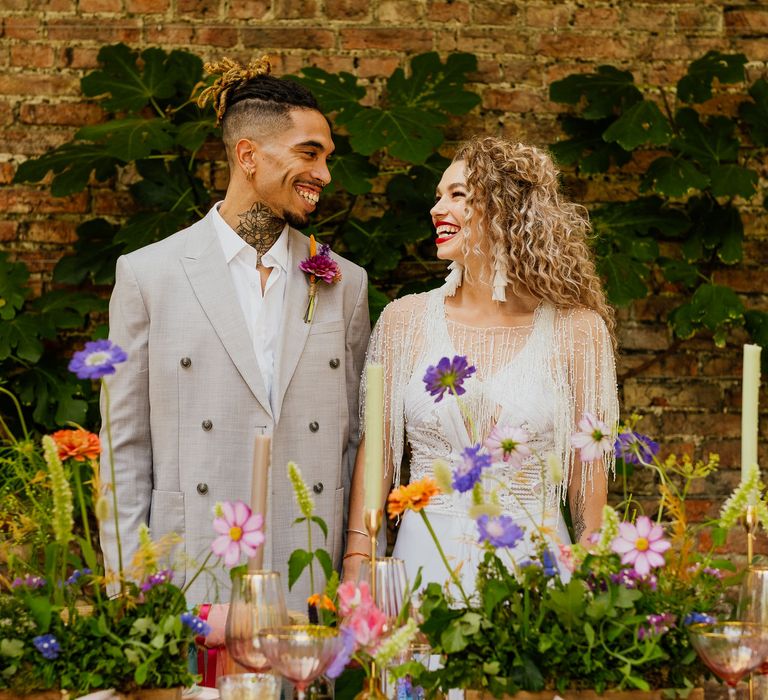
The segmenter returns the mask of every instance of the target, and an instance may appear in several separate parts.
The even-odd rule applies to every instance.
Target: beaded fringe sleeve
[[[463,325],[446,319],[444,308],[445,286],[430,292],[406,296],[391,303],[386,307],[373,330],[365,361],[380,363],[384,366],[385,398],[385,475],[393,474],[393,486],[398,485],[405,442],[405,400],[408,384],[414,381],[414,372],[422,369],[425,359],[436,365],[440,358],[453,352],[465,355],[476,368],[478,380],[493,379],[526,346],[524,373],[533,373],[532,380],[546,375],[555,388],[553,415],[553,449],[563,465],[563,482],[553,486],[558,499],[565,500],[574,469],[580,469],[581,484],[590,484],[595,463],[581,461],[569,441],[583,413],[590,411],[615,431],[619,417],[615,363],[611,340],[603,320],[593,311],[583,308],[557,309],[544,303],[537,309],[533,325],[518,328],[486,329]],[[481,391],[472,392],[469,379],[466,393],[462,398],[482,441],[491,429],[499,412],[498,406],[484,399]],[[365,375],[363,371],[360,402],[361,432],[364,425]],[[598,463],[608,473],[613,471],[614,461],[612,452]],[[509,391],[513,396],[515,387],[510,385]]]

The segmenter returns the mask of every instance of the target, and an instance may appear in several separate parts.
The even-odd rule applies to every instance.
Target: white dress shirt
[[[274,244],[261,258],[261,265],[272,269],[262,294],[260,273],[257,267],[257,252],[232,229],[221,216],[216,205],[213,215],[215,228],[230,271],[240,305],[243,312],[259,366],[269,397],[271,406],[274,412],[273,398],[276,394],[275,389],[277,350],[282,322],[288,263],[289,258],[287,224]]]

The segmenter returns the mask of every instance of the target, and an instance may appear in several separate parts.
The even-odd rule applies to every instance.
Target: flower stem
[[[108,451],[111,485],[112,491],[113,513],[115,529],[115,536],[117,548],[120,585],[120,594],[123,595],[125,591],[125,585],[123,573],[122,545],[120,536],[118,506],[118,500],[116,486],[116,476],[113,443],[111,430],[110,409],[110,398],[107,381],[103,377],[101,383],[105,398],[105,426],[107,435]]]
[[[464,590],[458,577],[455,572],[451,567],[448,561],[444,551],[424,509],[421,509],[419,513],[433,540],[440,556],[454,584],[459,591],[467,607],[471,606],[468,596]]]
[[[95,572],[96,562],[96,556],[93,549],[90,528],[80,473],[79,465],[75,465],[73,472],[78,503],[83,523],[84,537],[84,548],[83,556],[90,569]],[[94,589],[97,601],[101,602],[100,586],[94,586]]]

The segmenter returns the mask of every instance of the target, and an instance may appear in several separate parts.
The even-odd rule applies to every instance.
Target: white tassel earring
[[[496,254],[494,262],[494,272],[492,298],[493,301],[506,302],[507,271],[506,266],[500,255]]]
[[[445,279],[445,296],[454,296],[457,290],[461,286],[463,279],[463,266],[459,263],[453,260],[448,267],[449,273]]]

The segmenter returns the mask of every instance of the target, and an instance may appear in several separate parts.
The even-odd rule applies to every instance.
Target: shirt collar
[[[254,265],[257,257],[256,251],[241,238],[222,217],[218,210],[221,203],[217,203],[213,208],[213,223],[228,265],[235,257],[242,256],[247,261]],[[269,250],[263,255],[262,260],[265,267],[280,267],[283,271],[287,271],[288,263],[288,223],[284,228],[277,240]]]

